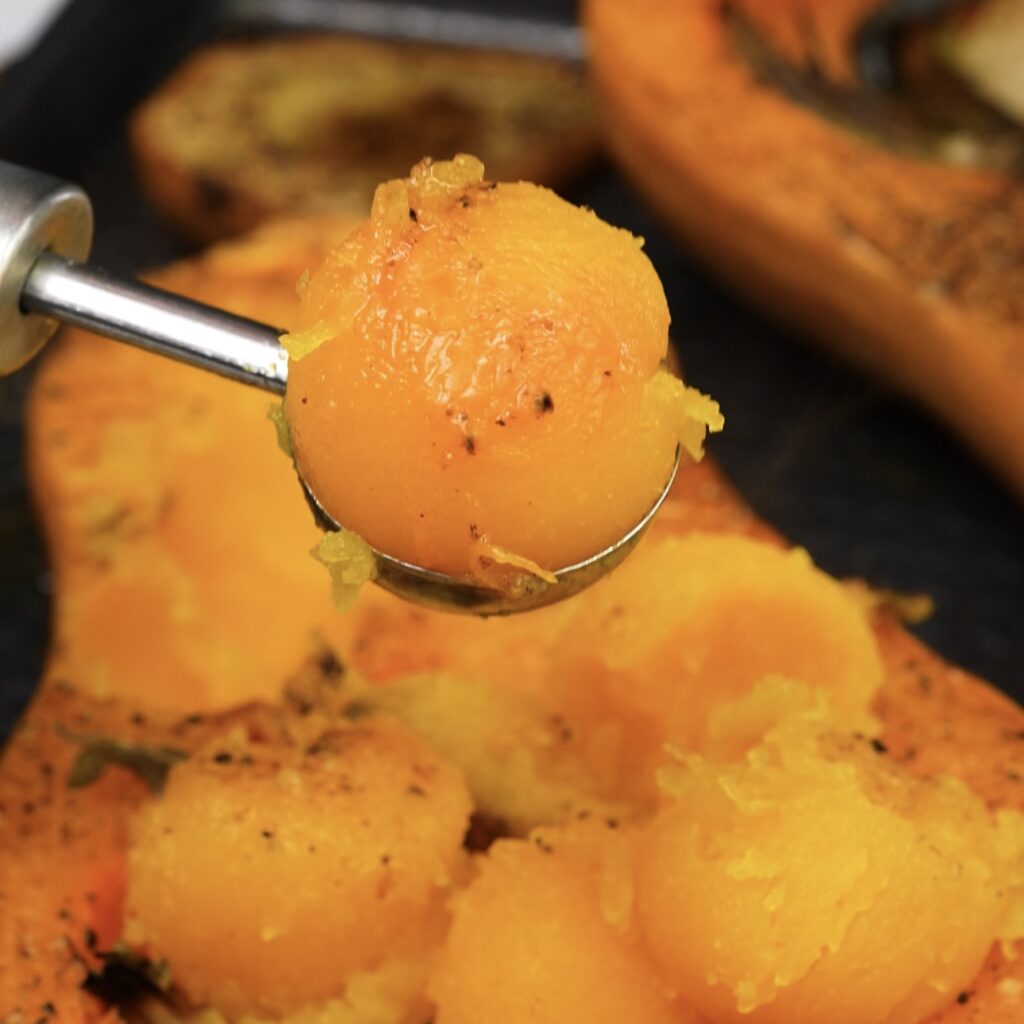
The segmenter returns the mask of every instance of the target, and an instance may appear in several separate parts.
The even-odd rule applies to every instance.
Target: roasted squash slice
[[[210,242],[249,230],[264,219],[302,211],[335,209],[361,215],[367,211],[377,182],[403,173],[426,153],[478,152],[498,180],[526,179],[552,185],[570,179],[592,160],[597,142],[593,104],[581,69],[567,62],[522,54],[489,52],[305,32],[219,42],[197,50],[133,113],[129,135],[141,184],[151,202],[179,232],[196,241]]]
[[[374,729],[372,716],[385,709],[422,737],[397,743],[403,751],[428,742],[456,794],[470,793],[475,820],[465,841],[469,851],[486,845],[485,831],[521,837],[531,826],[553,823],[560,829],[502,843],[476,862],[484,888],[466,887],[449,958],[436,968],[429,991],[441,1007],[439,1022],[477,1019],[457,945],[485,958],[473,939],[472,916],[510,901],[526,922],[535,899],[560,907],[559,920],[586,943],[561,948],[558,927],[525,938],[512,927],[487,937],[519,950],[512,967],[530,979],[539,948],[565,955],[548,965],[607,965],[610,1007],[654,1021],[689,1021],[689,1011],[667,1003],[629,924],[628,851],[615,854],[628,817],[646,814],[645,794],[608,792],[593,751],[573,730],[596,737],[549,683],[560,638],[587,632],[574,602],[510,620],[480,621],[426,612],[367,587],[345,617],[333,613],[325,580],[307,553],[316,532],[264,415],[266,399],[231,384],[71,331],[51,354],[38,380],[30,410],[30,464],[56,571],[54,643],[40,690],[0,761],[0,1013],[6,1021],[100,1021],[119,997],[108,953],[125,930],[125,886],[134,883],[135,932],[170,943],[146,911],[148,870],[168,865],[163,829],[190,820],[187,798],[220,798],[221,788],[188,786],[197,773],[238,772],[248,743],[273,751],[286,727],[303,733],[340,700],[348,729]],[[877,608],[838,641],[868,652],[873,738],[859,741],[867,753],[922,777],[945,772],[963,781],[987,807],[1024,810],[1024,712],[989,686],[944,663]],[[285,315],[294,280],[322,249],[326,225],[269,228],[158,275],[159,282],[268,320]],[[688,465],[646,543],[659,551],[681,543],[711,551],[717,539],[745,565],[747,547],[785,546],[747,511],[710,464]],[[949,992],[942,1024],[1009,1024],[1019,1018],[1024,966],[1019,945],[994,946],[983,969],[964,992]],[[838,584],[818,578],[800,554],[780,555],[796,579],[794,615],[819,592],[840,603]],[[282,804],[273,823],[252,820],[253,856],[277,856],[290,833],[290,805]],[[576,980],[548,993],[552,1020],[586,1019],[588,991]],[[643,563],[638,581],[609,579],[642,620]],[[187,754],[192,774],[169,775],[167,803],[154,805],[148,792]],[[224,788],[224,813],[248,815],[255,804]],[[110,768],[86,790],[68,787],[98,773],[97,757]],[[282,755],[280,784],[293,785],[290,755]],[[152,995],[166,979],[157,970],[141,988]],[[642,628],[624,635],[645,659]],[[391,862],[373,865],[386,895]],[[257,1005],[273,1007],[291,978]],[[344,731],[331,757],[347,757]],[[421,799],[413,777],[403,799]],[[170,918],[171,930],[203,924]],[[405,1020],[398,1014],[343,1020]],[[451,819],[465,813],[459,795]],[[586,794],[585,806],[563,796]]]
[[[711,0],[586,1],[585,17],[608,143],[619,163],[664,218],[711,268],[741,292],[857,364],[883,375],[942,418],[1020,493],[1024,494],[1024,181],[1016,171],[979,158],[973,133],[951,131],[907,139],[890,104],[879,121],[859,108],[879,106],[860,86],[852,55],[856,31],[879,5],[873,0],[817,4],[796,0],[750,0],[730,5]]]

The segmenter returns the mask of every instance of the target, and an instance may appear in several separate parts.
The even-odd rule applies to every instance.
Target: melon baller
[[[93,220],[89,199],[80,188],[44,174],[0,161],[0,375],[10,374],[32,360],[61,323],[83,328],[283,396],[287,385],[288,358],[279,341],[280,330],[129,279],[121,279],[85,262],[91,248]],[[541,581],[512,596],[467,580],[417,566],[375,550],[377,583],[402,598],[438,609],[486,615],[512,614],[554,603],[585,589],[623,561],[636,544],[669,493],[679,467],[679,448],[665,487],[644,516],[620,539],[587,559],[555,571],[556,584]],[[342,527],[326,513],[300,476],[300,481],[320,528],[336,531]]]

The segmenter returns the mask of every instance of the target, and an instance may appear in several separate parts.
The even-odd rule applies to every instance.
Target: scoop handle
[[[27,363],[42,347],[56,329],[57,323],[47,316],[24,311],[21,294],[33,267],[44,252],[51,252],[73,260],[85,260],[91,248],[93,225],[91,204],[83,191],[77,187],[44,174],[0,161],[0,376],[10,373]]]
[[[11,373],[30,359],[52,334],[58,321],[99,333],[281,395],[286,388],[288,359],[279,342],[280,330],[133,280],[119,278],[102,269],[80,261],[88,254],[92,231],[92,215],[88,199],[80,188],[0,161],[0,374]]]

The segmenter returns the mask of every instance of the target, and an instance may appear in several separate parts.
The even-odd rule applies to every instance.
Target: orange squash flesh
[[[636,1024],[687,1024],[689,1015],[672,1003],[635,938],[605,920],[600,907],[600,889],[615,885],[614,867],[541,834],[531,843],[500,842],[493,847],[477,879],[456,902],[453,929],[432,975],[431,992],[438,1005],[437,1024],[477,1024],[481,1007],[486,1005],[489,1024],[517,1024],[528,1019],[539,1024],[614,1024],[627,1020]]]
[[[950,994],[967,989],[1005,923],[1010,890],[993,880],[1015,870],[1002,859],[1000,826],[992,824],[982,802],[954,779],[913,780],[881,756],[876,743],[837,734],[809,691],[774,677],[722,715],[711,754],[686,758],[659,773],[666,799],[653,822],[638,838],[636,882],[639,924],[664,975],[711,1021],[750,1020],[759,1024],[827,1020],[835,1024],[921,1020],[949,1004]],[[894,955],[878,956],[878,937],[885,936]],[[751,736],[751,716],[762,721],[758,729]]]
[[[418,670],[445,670],[549,700],[552,656],[573,615],[572,603],[515,620],[478,622],[441,616],[402,604],[377,590],[364,591],[347,617],[334,615],[319,570],[306,556],[312,527],[257,398],[242,389],[164,364],[137,352],[71,332],[51,355],[40,377],[31,410],[31,469],[55,559],[55,645],[39,694],[0,764],[0,1008],[34,1015],[51,1001],[61,1019],[98,1021],[104,1008],[78,988],[90,958],[90,929],[105,948],[120,931],[129,815],[148,800],[139,782],[116,767],[90,790],[68,791],[64,780],[75,752],[55,726],[196,750],[231,726],[195,714],[275,695],[300,666],[332,649],[350,670],[378,688]],[[990,688],[941,662],[880,611],[871,622],[883,668],[873,706],[888,759],[923,777],[942,771],[961,778],[990,807],[1024,809],[1018,780],[1024,776],[1024,712]],[[276,228],[280,255],[259,270],[260,245],[224,249],[166,273],[163,282],[234,305],[242,313],[269,318],[317,247],[300,228],[289,248]],[[742,505],[710,465],[687,466],[650,540],[651,548],[698,531],[778,541]],[[950,993],[942,1024],[1006,1024],[1017,1019],[1024,967],[1010,946],[994,949],[959,1001]],[[120,581],[138,640],[122,659],[123,626],[94,610],[126,563],[137,568]],[[201,431],[152,432],[139,406],[154,401],[173,425],[177,409],[206,401]],[[89,517],[90,501],[110,486],[126,511],[115,520]],[[138,447],[129,471],[118,474],[105,450],[108,443],[133,438]],[[591,953],[629,960],[635,935],[605,940],[598,933]],[[239,515],[234,464],[244,462],[249,491],[245,516]],[[224,579],[234,579],[246,615],[221,596]],[[585,923],[590,909],[567,889],[556,889]],[[105,359],[106,392],[84,371]],[[620,921],[623,896],[615,886],[603,891]],[[567,744],[584,727],[562,712]],[[191,676],[166,666],[190,659],[200,668]],[[166,673],[161,690],[150,687],[148,669]],[[228,537],[242,530],[235,544],[217,545],[203,538]],[[266,658],[252,637],[266,625]],[[173,500],[195,487],[207,500]],[[531,891],[543,884],[543,874],[522,877]],[[155,507],[159,514],[133,517],[133,510]],[[150,602],[133,600],[145,582]],[[261,586],[251,585],[254,564]]]
[[[28,415],[42,425],[29,438],[29,471],[51,542],[55,576],[54,649],[68,652],[67,675],[87,692],[186,707],[227,706],[240,694],[271,699],[295,664],[294,653],[317,629],[329,637],[337,627],[322,573],[306,554],[320,535],[300,497],[294,470],[272,443],[273,427],[266,422],[269,396],[169,362],[157,368],[128,348],[83,335],[43,366]],[[235,309],[259,312],[268,323],[287,321],[295,305],[294,279],[323,259],[331,237],[345,233],[354,222],[346,215],[311,224],[285,221],[262,230],[239,245],[226,244],[160,275],[163,285]],[[90,382],[86,392],[69,400],[68,377]],[[292,614],[280,615],[269,598],[287,593]],[[265,581],[265,589],[252,586],[253,576]],[[280,544],[267,544],[270,533],[282,539]]]
[[[584,6],[595,83],[603,104],[606,137],[618,162],[664,218],[712,269],[748,297],[849,359],[893,382],[942,418],[1018,491],[1024,495],[1024,408],[1021,403],[1024,332],[1024,180],[985,170],[944,165],[888,150],[868,137],[835,124],[763,82],[739,52],[726,9],[740,10],[795,67],[808,60],[806,40],[812,37],[825,74],[837,82],[850,81],[850,32],[875,6],[867,0],[820,4],[794,0],[752,0],[728,6],[709,0],[643,0],[626,6],[614,0],[589,0]]]
[[[129,863],[125,937],[134,944],[159,951],[174,967],[175,979],[197,1005],[210,1005],[235,1018],[247,1013],[274,1017],[303,1004],[343,995],[345,978],[404,957],[422,956],[444,932],[446,890],[462,858],[461,844],[471,805],[460,773],[411,732],[388,724],[334,729],[311,738],[305,750],[260,739],[219,738],[171,773],[164,795],[136,815]]]
[[[379,186],[370,218],[344,241],[303,288],[297,329],[282,339],[291,356],[286,411],[297,467],[327,513],[382,552],[416,564],[457,575],[479,573],[483,558],[515,565],[514,555],[549,571],[579,562],[611,545],[642,518],[666,485],[678,442],[698,456],[707,418],[720,428],[717,406],[688,391],[659,367],[668,350],[668,309],[658,277],[636,238],[528,182],[488,184],[476,159],[463,155],[450,162],[417,164],[409,179]]]
[[[600,740],[589,754],[594,770],[633,794],[650,791],[667,742],[703,750],[714,710],[720,703],[745,697],[766,674],[779,673],[824,688],[851,721],[866,711],[883,676],[876,645],[862,610],[848,590],[812,566],[805,552],[780,550],[750,539],[695,531],[685,538],[651,539],[619,572],[579,599],[556,652],[552,685],[565,712]]]

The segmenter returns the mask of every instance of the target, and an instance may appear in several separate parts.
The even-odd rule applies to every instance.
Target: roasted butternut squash
[[[743,293],[857,364],[877,372],[916,398],[944,421],[1024,495],[1024,304],[1024,179],[1011,170],[971,165],[978,148],[970,132],[945,132],[918,148],[880,142],[878,120],[851,130],[850,114],[864,99],[847,102],[843,116],[819,101],[857,85],[852,59],[853,33],[875,7],[874,0],[819,4],[798,0],[750,0],[724,5],[712,0],[644,0],[626,5],[613,0],[587,0],[584,9],[597,91],[603,104],[607,140],[617,160],[662,216],[712,269]],[[749,45],[753,34],[760,40],[755,54]]]
[[[459,619],[410,607],[382,592],[364,589],[347,615],[335,615],[319,569],[307,555],[314,529],[259,395],[71,331],[44,365],[30,409],[31,468],[55,562],[54,646],[39,693],[0,763],[0,1006],[4,1014],[95,1023],[111,1010],[111,951],[120,937],[167,964],[176,997],[215,1001],[205,1020],[254,1012],[308,1022],[415,1024],[431,1004],[441,1021],[517,1019],[525,1000],[552,1019],[574,1020],[591,1000],[639,1020],[687,1022],[704,1001],[680,987],[676,956],[659,928],[657,912],[679,894],[653,865],[681,840],[679,781],[667,777],[656,793],[619,790],[595,768],[612,714],[595,724],[562,696],[558,660],[589,627],[572,603],[507,621]],[[646,544],[649,551],[733,549],[738,608],[758,578],[743,566],[764,565],[763,579],[818,623],[800,658],[759,645],[760,668],[715,646],[730,598],[719,596],[718,628],[701,628],[699,600],[680,625],[639,612],[624,664],[652,672],[655,709],[675,653],[663,639],[681,630],[692,650],[708,650],[746,704],[699,709],[701,726],[676,744],[705,767],[692,775],[695,800],[706,795],[700,784],[731,772],[740,782],[797,787],[785,770],[744,776],[785,748],[772,740],[774,702],[748,686],[755,671],[802,673],[804,687],[822,701],[850,661],[862,667],[840,686],[852,703],[834,708],[836,748],[823,754],[803,733],[793,755],[802,793],[835,787],[850,806],[884,817],[901,836],[907,820],[867,792],[894,774],[905,791],[964,792],[951,851],[975,858],[1011,887],[985,837],[999,832],[992,813],[1024,810],[1024,712],[982,683],[942,663],[885,614],[815,571],[745,510],[711,465],[688,465]],[[336,879],[356,904],[374,894],[367,936],[382,944],[400,912],[431,950],[401,949],[398,961],[360,960],[340,937],[337,951],[349,975],[327,1003],[307,1005],[291,974],[309,930],[276,933],[277,913],[308,914],[307,894],[274,894],[322,840],[342,864],[364,828],[377,863]],[[282,312],[292,283],[321,247],[321,227],[275,228],[159,275],[160,281],[270,320]],[[1002,922],[1003,900],[971,898],[977,928],[958,937],[944,995],[937,1022],[1007,1024],[1018,1019],[1024,961]],[[166,911],[173,900],[194,907],[199,890],[237,930],[207,959],[188,946],[189,921]],[[616,588],[626,611],[643,608],[644,552],[641,547],[636,579],[611,577],[589,596],[613,616]],[[230,836],[261,807],[273,818],[248,862]],[[799,865],[817,834],[781,811]],[[367,791],[327,793],[318,761],[362,784]],[[739,816],[734,837],[774,842],[780,833]],[[519,989],[494,993],[493,956],[503,955]],[[320,947],[309,952],[309,997],[325,995]],[[904,887],[913,896],[959,897],[915,874]],[[174,842],[183,822],[211,821],[196,844]],[[317,794],[311,804],[281,800],[275,786],[307,787]],[[242,990],[224,987],[230,955],[249,949],[240,961]],[[275,942],[296,944],[288,965],[260,959]],[[929,978],[928,950],[920,945],[902,961]],[[127,767],[142,763],[165,793],[155,797]],[[450,889],[454,926],[432,913]],[[87,789],[67,788],[69,772],[80,782],[110,764]],[[321,914],[324,931],[344,917],[343,905]],[[391,767],[364,780],[359,774],[375,758]],[[338,834],[324,824],[336,814],[350,821]],[[808,913],[808,928],[827,914],[827,903]],[[436,788],[407,776],[425,768]],[[470,811],[465,853],[456,840]],[[438,803],[417,818],[415,800]],[[965,982],[984,948],[986,965]],[[380,864],[393,839],[398,856]],[[340,744],[316,751],[324,735]],[[603,656],[619,656],[611,636]],[[717,878],[727,894],[736,878]]]
[[[332,209],[364,216],[377,183],[405,171],[426,152],[478,152],[499,179],[537,181],[553,187],[573,177],[594,158],[597,148],[595,113],[582,68],[565,61],[519,53],[421,45],[330,33],[296,32],[214,42],[193,52],[132,115],[128,131],[140,182],[153,206],[181,233],[205,244],[250,230],[260,222],[284,215]]]

